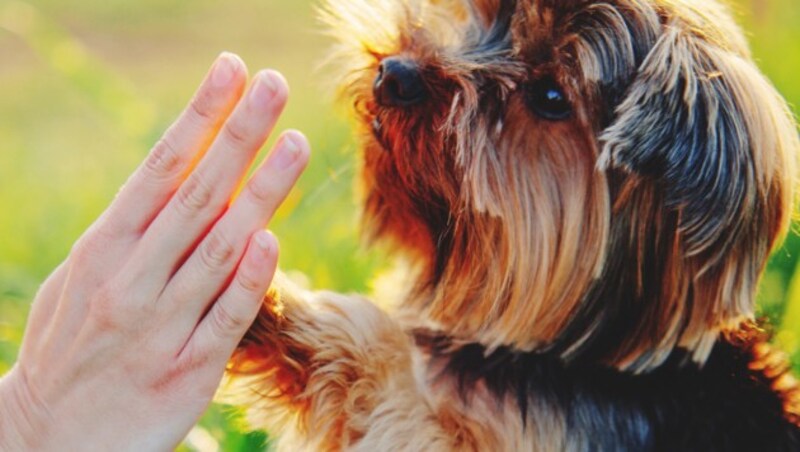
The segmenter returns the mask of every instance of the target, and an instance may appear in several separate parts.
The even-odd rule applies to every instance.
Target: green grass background
[[[314,286],[344,291],[365,291],[381,260],[358,245],[351,187],[354,148],[345,123],[334,111],[324,87],[328,83],[325,72],[315,70],[329,45],[315,23],[312,0],[196,0],[191,2],[175,0],[40,0],[34,1],[0,0],[0,374],[14,363],[29,304],[39,284],[66,255],[72,243],[113,198],[115,192],[184,105],[215,56],[224,49],[241,54],[253,72],[265,66],[283,71],[293,88],[290,103],[279,127],[303,129],[314,148],[311,166],[271,226],[282,242],[281,267],[304,271]],[[737,0],[733,4],[741,23],[747,28],[760,66],[793,105],[800,105],[800,3],[795,0]],[[773,258],[760,288],[760,312],[775,325],[778,342],[800,362],[800,273],[797,265],[800,254],[800,240],[794,232]],[[229,409],[215,405],[181,448],[189,450],[250,450],[265,445],[265,435],[243,433],[236,415]]]

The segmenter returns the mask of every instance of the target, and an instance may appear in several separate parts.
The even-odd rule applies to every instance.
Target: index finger
[[[105,214],[101,226],[113,231],[111,235],[143,233],[173,195],[195,163],[203,156],[242,95],[247,81],[247,70],[242,60],[236,55],[224,52],[217,59],[187,107],[153,148],[150,153],[129,179]]]

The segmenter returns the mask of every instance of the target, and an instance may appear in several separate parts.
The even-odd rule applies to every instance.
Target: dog
[[[796,125],[787,105],[753,63],[745,39],[728,10],[715,0],[328,0],[321,13],[336,39],[331,77],[341,81],[341,97],[352,104],[360,147],[360,184],[364,236],[403,263],[405,278],[376,300],[397,300],[380,305],[360,296],[306,291],[279,273],[258,317],[231,360],[227,379],[232,401],[247,407],[252,425],[272,432],[286,450],[541,451],[800,451],[800,391],[785,358],[768,344],[768,336],[753,318],[756,288],[770,253],[786,234],[794,205],[795,160],[800,149]]]

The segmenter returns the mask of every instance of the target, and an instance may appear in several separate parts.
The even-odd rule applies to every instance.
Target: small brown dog
[[[231,363],[231,379],[256,426],[277,434],[286,449],[389,451],[479,450],[483,451],[800,450],[800,394],[784,360],[771,351],[753,322],[756,287],[770,252],[787,229],[792,208],[798,133],[785,103],[752,62],[743,35],[723,6],[713,0],[329,0],[323,12],[340,42],[335,60],[343,63],[343,93],[355,106],[361,134],[364,220],[368,237],[393,244],[395,252],[411,263],[404,292],[391,294],[402,302],[386,311],[360,297],[303,291],[280,279]]]

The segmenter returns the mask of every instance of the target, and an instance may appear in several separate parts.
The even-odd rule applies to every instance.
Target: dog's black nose
[[[378,75],[374,83],[373,91],[376,100],[382,107],[408,107],[419,103],[426,98],[427,92],[419,67],[414,61],[400,57],[385,58],[381,63]]]

